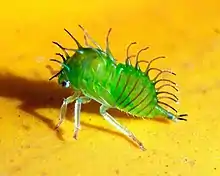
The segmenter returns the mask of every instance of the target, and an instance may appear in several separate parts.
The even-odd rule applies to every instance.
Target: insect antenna
[[[160,101],[158,101],[158,103],[166,106],[170,108],[177,113],[177,110],[168,104]]]
[[[81,25],[78,25],[82,30],[84,32],[84,36],[86,36],[95,46],[101,50],[103,49],[97,44],[97,43],[88,33]]]
[[[144,47],[146,48],[143,48],[139,51],[138,52],[136,57],[136,61],[135,68],[138,69],[139,69],[138,60],[140,53],[150,48],[148,47]]]
[[[168,86],[169,86],[176,90],[177,91],[179,90],[174,86],[170,84],[164,84],[155,89],[158,91],[162,88]]]
[[[146,69],[145,74],[147,74],[148,75],[150,67],[150,66],[152,63],[153,62],[156,60],[163,58],[165,58],[165,56],[161,56],[157,57],[151,60],[148,65]]]
[[[60,53],[56,53],[56,55],[60,56],[62,59],[64,63],[66,61],[65,57],[61,54]]]
[[[67,32],[67,33],[76,43],[79,49],[82,48],[83,48],[81,44],[79,43],[75,37],[73,37],[73,36],[68,30],[64,28],[64,31]]]
[[[129,55],[129,50],[132,45],[137,44],[137,42],[133,42],[128,45],[126,55],[127,53],[125,63],[127,65],[131,65],[130,57],[131,58]]]
[[[173,96],[178,102],[178,100],[177,96],[169,92],[165,91],[160,91],[162,92],[157,92],[157,95],[162,94],[167,94]]]

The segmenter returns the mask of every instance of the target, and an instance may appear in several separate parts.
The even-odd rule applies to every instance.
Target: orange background
[[[0,162],[0,175],[21,176],[71,175],[78,176],[116,175],[133,176],[140,175],[161,176],[165,175],[174,176],[214,176],[220,175],[220,129],[219,120],[220,110],[219,106],[220,82],[219,78],[220,62],[220,3],[214,0],[195,2],[188,0],[173,1],[169,0],[135,1],[70,1],[40,0],[31,4],[30,1],[21,0],[13,2],[4,0],[1,4],[0,17],[1,26],[0,31],[1,50],[0,57]],[[56,79],[49,83],[48,79],[51,75],[50,66],[55,70],[59,70],[59,65],[48,61],[55,57],[54,53],[61,51],[50,42],[54,40],[68,47],[75,46],[74,42],[64,33],[63,28],[67,28],[83,44],[83,32],[78,28],[78,24],[83,25],[96,40],[104,47],[106,35],[109,27],[113,28],[110,38],[112,52],[119,62],[124,61],[127,45],[132,41],[137,41],[138,45],[132,48],[133,53],[146,46],[150,46],[150,49],[141,55],[142,59],[148,60],[159,55],[165,55],[168,59],[157,61],[154,66],[160,68],[172,68],[177,74],[176,79],[181,90],[178,95],[180,99],[179,109],[181,113],[189,113],[188,122],[171,123],[155,120],[136,120],[116,111],[110,112],[116,119],[131,130],[145,145],[148,151],[142,152],[132,143],[120,134],[99,115],[99,105],[93,102],[82,107],[81,119],[82,127],[78,141],[72,140],[73,130],[73,105],[69,106],[69,111],[65,122],[58,133],[52,129],[58,120],[59,109],[63,99],[70,95],[70,91],[61,88],[57,85]]]

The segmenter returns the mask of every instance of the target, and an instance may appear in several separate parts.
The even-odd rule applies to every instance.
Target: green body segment
[[[63,67],[63,71],[59,77],[59,81],[61,84],[62,80],[69,80],[73,89],[82,92],[86,96],[110,108],[116,108],[120,110],[128,113],[135,116],[140,117],[145,117],[152,118],[156,116],[164,116],[171,119],[175,116],[170,113],[160,106],[158,105],[156,91],[153,82],[150,81],[149,77],[140,70],[132,66],[123,64],[117,64],[112,60],[108,54],[98,49],[94,48],[82,48],[77,51],[73,56],[67,59],[64,63],[67,67]]]

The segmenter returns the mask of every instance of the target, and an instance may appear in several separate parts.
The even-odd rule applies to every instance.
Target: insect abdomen
[[[150,117],[152,113],[155,114],[154,110],[157,105],[157,99],[156,92],[154,86],[154,85],[149,79],[149,77],[139,70],[131,66],[124,65],[122,64],[118,64],[117,69],[118,75],[117,73],[117,78],[114,79],[114,82],[115,86],[112,92],[113,95],[114,93],[116,107],[120,110],[121,110],[130,114],[133,115],[141,117],[146,117],[146,116]]]

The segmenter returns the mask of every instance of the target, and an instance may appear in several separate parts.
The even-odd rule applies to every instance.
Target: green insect
[[[134,134],[114,119],[107,111],[109,108],[114,108],[140,118],[153,118],[157,116],[163,116],[173,121],[184,120],[183,116],[187,116],[187,114],[183,114],[177,115],[177,111],[173,107],[166,103],[161,101],[162,98],[167,98],[178,103],[178,99],[174,94],[161,90],[165,87],[171,87],[177,91],[176,84],[172,81],[168,79],[159,79],[160,75],[165,72],[175,75],[176,74],[168,70],[161,70],[157,68],[152,68],[151,65],[156,59],[164,58],[163,56],[155,58],[150,61],[138,60],[139,56],[141,52],[148,49],[148,47],[142,49],[137,53],[136,57],[133,55],[129,56],[129,48],[137,42],[134,42],[129,45],[127,49],[127,56],[124,64],[120,63],[117,64],[115,59],[112,54],[109,47],[109,36],[112,28],[109,29],[106,39],[106,47],[105,51],[93,40],[85,29],[80,24],[79,27],[83,30],[86,48],[84,47],[73,37],[71,33],[64,29],[77,45],[78,49],[65,48],[56,42],[52,42],[56,45],[63,51],[65,55],[58,53],[55,55],[59,55],[63,61],[52,59],[51,60],[59,63],[62,68],[57,74],[50,78],[50,80],[58,76],[58,83],[64,87],[70,87],[74,90],[74,94],[65,99],[61,107],[59,118],[59,122],[56,126],[56,130],[62,123],[66,113],[67,105],[75,101],[74,124],[74,138],[77,139],[79,128],[80,130],[80,118],[81,104],[88,103],[92,99],[100,103],[100,113],[103,117],[106,120],[121,132],[132,140],[143,150],[145,150],[144,145],[136,138]],[[155,70],[159,72],[154,79],[150,79],[149,74],[150,70]],[[142,62],[147,63],[147,68],[143,73],[138,64]],[[130,58],[135,57],[136,61],[135,66],[132,65]],[[163,107],[165,106],[172,109],[176,113],[171,113]],[[74,51],[75,53],[70,56],[66,51]],[[89,39],[95,47],[93,47],[88,44]],[[158,82],[162,82],[165,83],[158,87]]]

